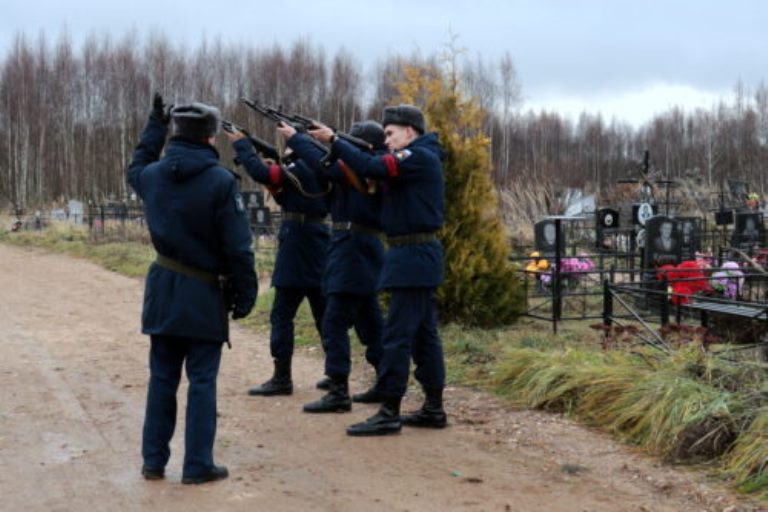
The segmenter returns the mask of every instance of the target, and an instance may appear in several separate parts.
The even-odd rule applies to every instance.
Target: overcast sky
[[[331,54],[343,46],[366,64],[389,54],[440,51],[451,30],[471,56],[480,55],[493,62],[509,51],[517,68],[526,108],[554,110],[575,117],[580,111],[601,112],[609,120],[613,115],[636,125],[672,105],[709,108],[718,98],[729,99],[739,78],[749,90],[768,79],[768,2],[761,0],[528,0],[388,0],[381,2],[342,0],[232,0],[225,2],[194,0],[179,1],[159,0],[96,1],[90,0],[2,0],[0,7],[0,55],[4,55],[16,34],[35,37],[44,30],[53,42],[65,30],[76,43],[89,34],[111,34],[114,38],[134,29],[141,35],[160,31],[171,40],[194,47],[199,39],[219,36],[226,42],[257,45],[289,44],[301,37],[322,46]]]

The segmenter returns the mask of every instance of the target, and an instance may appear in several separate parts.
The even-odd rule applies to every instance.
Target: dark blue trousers
[[[425,389],[443,389],[445,385],[445,366],[442,345],[437,329],[436,287],[428,288],[394,288],[390,290],[391,294],[388,313],[383,334],[383,356],[379,369],[379,388],[384,395],[401,398],[407,390],[411,357],[416,367],[414,376]]]
[[[299,306],[304,298],[308,299],[310,307],[318,333],[322,333],[321,326],[325,308],[325,300],[320,287],[300,288],[276,287],[273,304],[270,316],[271,329],[270,342],[270,351],[273,358],[282,360],[291,359],[294,351],[294,319]]]
[[[151,336],[151,345],[149,357],[150,376],[143,433],[142,452],[145,467],[153,469],[165,468],[170,456],[170,443],[175,429],[177,410],[176,396],[181,376],[182,366],[186,365],[186,372],[189,383],[186,413],[185,446],[183,477],[199,477],[214,468],[213,449],[216,430],[216,383],[221,357],[222,343],[175,337]]]
[[[329,376],[348,376],[351,369],[350,340],[348,333],[349,328],[354,326],[359,339],[366,348],[365,356],[367,361],[377,370],[382,356],[382,345],[381,341],[383,320],[377,294],[363,294],[333,293],[328,296],[322,324],[323,346],[326,354],[325,363],[325,374]]]

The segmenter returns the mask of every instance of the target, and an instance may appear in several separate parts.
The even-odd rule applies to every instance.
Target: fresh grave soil
[[[261,398],[246,396],[247,388],[268,378],[271,371],[267,333],[232,327],[233,350],[225,348],[219,380],[219,417],[216,460],[230,468],[229,480],[197,486],[179,484],[183,447],[185,384],[180,388],[179,423],[165,480],[148,482],[141,477],[140,439],[148,373],[148,341],[139,331],[143,283],[105,270],[84,260],[0,245],[0,343],[0,386],[3,391],[0,401],[0,509],[12,511],[146,510],[289,511],[661,511],[747,511],[768,510],[734,495],[702,473],[666,466],[615,442],[606,434],[585,429],[559,416],[538,412],[509,410],[495,396],[454,386],[446,390],[446,406],[451,424],[445,431],[404,429],[401,435],[378,438],[349,438],[344,428],[375,413],[375,406],[357,405],[349,414],[307,415],[300,406],[321,396],[313,384],[323,374],[318,348],[301,350],[294,359],[294,396]],[[358,364],[350,386],[354,392],[366,389],[373,375]],[[405,411],[417,407],[422,399],[414,390],[404,404]]]

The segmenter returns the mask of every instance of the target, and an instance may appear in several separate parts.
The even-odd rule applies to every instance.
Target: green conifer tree
[[[442,320],[487,327],[507,324],[516,319],[525,306],[524,289],[514,267],[508,260],[509,247],[499,212],[498,203],[491,176],[492,169],[489,152],[490,140],[482,130],[483,111],[478,107],[477,102],[461,94],[456,74],[452,71],[445,75],[435,68],[410,67],[405,70],[404,79],[397,84],[398,96],[394,101],[413,104],[423,108],[429,131],[437,131],[447,157],[443,163],[446,187],[446,216],[441,238],[445,251],[446,278],[438,293]]]

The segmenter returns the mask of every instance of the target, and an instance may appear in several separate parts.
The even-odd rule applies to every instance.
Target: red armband
[[[399,172],[398,165],[396,158],[391,154],[387,154],[382,157],[383,161],[386,167],[388,176],[391,177],[395,177],[399,176]]]
[[[282,175],[280,165],[274,164],[269,167],[269,176],[271,184],[276,185],[281,184],[282,180]]]

